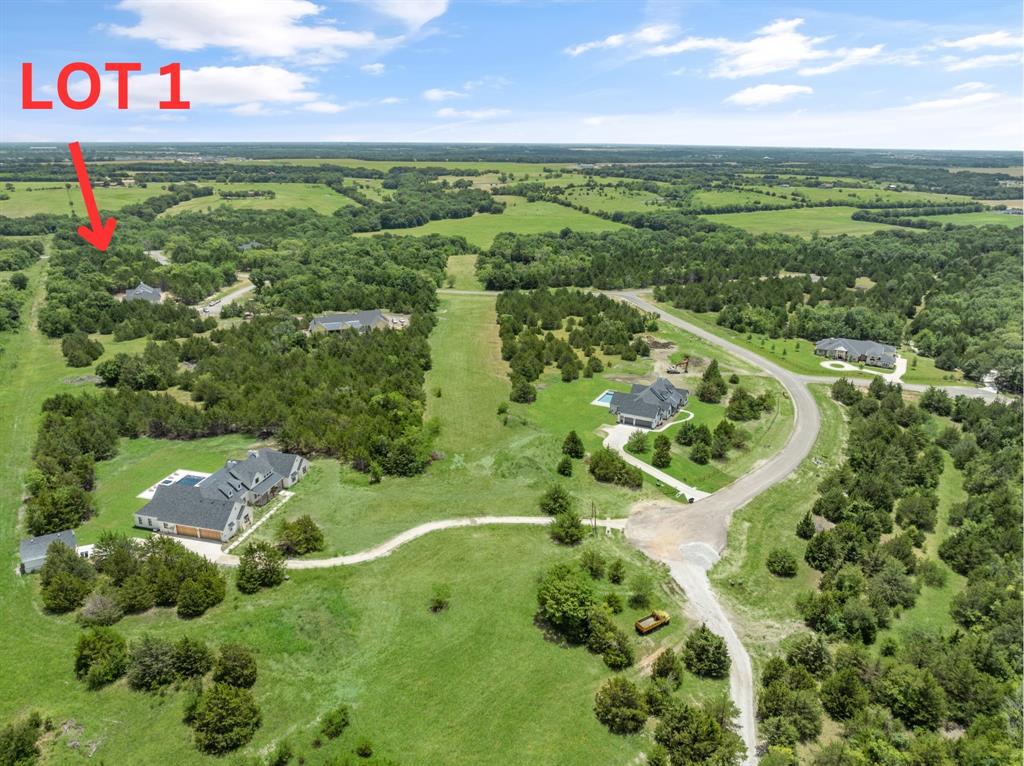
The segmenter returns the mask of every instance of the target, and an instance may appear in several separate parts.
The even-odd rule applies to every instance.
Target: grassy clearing
[[[38,214],[70,214],[76,217],[86,216],[82,195],[77,184],[71,184],[69,189],[62,183],[48,181],[44,182],[12,182],[16,191],[2,189],[3,193],[10,194],[10,199],[0,201],[0,215],[11,217],[23,217]],[[100,210],[116,211],[126,205],[140,202],[151,196],[165,193],[159,184],[151,184],[145,188],[137,187],[95,187],[94,192]]]
[[[373,160],[354,159],[348,158],[324,159],[291,159],[251,160],[245,164],[281,164],[317,167],[321,165],[334,165],[348,167],[375,169],[386,172],[394,167],[435,167],[450,168],[454,170],[471,170],[486,172],[513,174],[518,178],[539,175],[546,169],[568,170],[576,166],[571,163],[534,163],[512,162],[470,161]]]
[[[798,186],[788,187],[767,186],[755,188],[763,190],[773,190],[781,195],[795,196],[813,203],[828,202],[836,202],[861,207],[870,207],[876,203],[900,202],[905,203],[929,203],[963,204],[973,202],[969,196],[961,195],[911,191],[901,191],[875,188],[871,189],[835,187],[831,188]]]
[[[825,386],[811,386],[821,414],[821,429],[810,455],[790,477],[767,491],[736,512],[729,531],[728,544],[721,559],[711,571],[710,577],[717,590],[729,603],[733,612],[740,616],[744,642],[756,660],[762,660],[775,650],[780,639],[799,628],[801,624],[794,604],[798,593],[816,586],[818,575],[802,561],[806,543],[795,536],[795,526],[814,502],[817,486],[824,474],[842,460],[841,448],[845,438],[845,421],[839,405],[831,400]],[[764,566],[768,553],[776,546],[792,550],[800,561],[797,577],[788,579],[773,577]]]
[[[856,209],[852,207],[835,206],[833,207],[802,208],[774,211],[762,211],[747,213],[735,213],[717,214],[705,216],[714,222],[738,227],[754,234],[771,233],[810,237],[815,234],[823,236],[831,236],[843,234],[869,234],[875,231],[894,228],[891,225],[852,220],[851,215]]]
[[[272,209],[309,208],[323,214],[329,214],[340,208],[357,204],[353,200],[321,184],[287,183],[226,183],[200,182],[205,186],[211,186],[216,190],[236,191],[251,190],[275,191],[275,198],[260,197],[231,199],[223,198],[216,194],[212,196],[194,198],[178,204],[160,215],[174,215],[184,212],[209,212],[223,205],[241,209],[267,210]]]
[[[502,214],[478,214],[469,218],[432,221],[422,226],[391,231],[396,234],[410,235],[441,234],[451,236],[463,236],[471,244],[484,249],[489,248],[497,233],[506,232],[529,234],[559,231],[565,227],[580,232],[598,232],[622,228],[622,224],[615,223],[549,202],[538,202],[528,203],[523,197],[499,196],[508,205]]]
[[[775,190],[775,195],[770,195],[764,192],[771,190],[766,187],[762,189],[749,188],[741,189],[726,189],[704,190],[695,192],[693,196],[693,203],[695,207],[724,207],[732,205],[760,205],[767,208],[774,207],[789,207],[796,204],[782,195],[787,190]]]
[[[461,290],[480,290],[484,287],[477,277],[475,272],[477,260],[476,254],[469,254],[465,255],[452,255],[448,258],[446,270],[450,287]]]
[[[666,207],[659,196],[650,192],[613,187],[592,187],[576,186],[566,190],[562,196],[574,204],[586,207],[594,211],[617,212],[648,212],[653,209]]]
[[[1009,227],[1021,227],[1024,223],[1024,216],[1009,214],[997,211],[987,212],[981,212],[928,216],[921,220],[965,226],[1001,225]]]

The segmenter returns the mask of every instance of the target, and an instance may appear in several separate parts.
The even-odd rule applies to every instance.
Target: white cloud
[[[970,92],[990,89],[992,87],[987,83],[976,81],[970,81],[958,85],[953,88],[954,91],[961,92]]]
[[[255,65],[239,67],[205,67],[181,70],[181,98],[190,102],[192,109],[207,106],[235,106],[236,113],[246,115],[258,114],[263,103],[296,104],[318,101],[321,95],[310,88],[314,81],[312,77],[276,66]],[[156,73],[143,74],[130,74],[128,80],[129,106],[134,109],[157,109],[159,101],[168,99],[167,78]],[[112,75],[102,75],[103,103],[112,106],[116,103],[116,78]],[[74,97],[82,98],[88,90],[88,80],[81,78],[70,81],[69,89]]]
[[[1018,53],[1010,53],[1008,54],[989,54],[966,59],[959,59],[955,57],[948,57],[943,59],[945,70],[950,72],[963,71],[1007,65],[1019,64],[1024,62],[1024,54]]]
[[[828,74],[862,64],[878,57],[882,52],[884,46],[880,44],[872,47],[845,49],[841,48],[834,52],[841,58],[828,64],[817,67],[804,67],[799,70],[799,74],[805,76],[812,76]]]
[[[631,43],[646,44],[656,44],[668,39],[674,33],[675,28],[669,25],[649,25],[630,33],[613,34],[603,39],[582,43],[567,47],[564,52],[570,56],[575,57],[593,50],[601,49],[618,48]]]
[[[368,74],[376,76],[383,74],[385,70],[385,65],[382,63],[371,63],[360,66],[360,70]]]
[[[432,88],[424,91],[422,95],[424,99],[436,102],[459,98],[464,98],[466,94],[459,91],[437,88]]]
[[[1012,35],[1008,32],[1001,30],[995,32],[975,35],[951,41],[942,41],[938,44],[944,47],[972,51],[987,47],[1006,47],[1019,48],[1024,45],[1024,37]]]
[[[313,101],[301,105],[299,108],[303,110],[316,113],[329,114],[338,113],[346,110],[349,107],[325,101]]]
[[[492,119],[509,113],[509,110],[500,109],[459,110],[448,107],[439,110],[435,113],[437,117],[448,119],[481,120]]]
[[[776,103],[786,100],[798,95],[805,95],[813,93],[813,89],[809,86],[772,84],[762,84],[757,86],[750,87],[733,94],[725,99],[726,102],[742,106],[759,106]]]
[[[317,62],[333,61],[345,56],[347,50],[382,47],[399,41],[380,39],[374,32],[343,30],[331,23],[307,24],[302,20],[319,15],[325,8],[307,0],[275,0],[271,2],[254,2],[250,0],[218,0],[214,2],[196,2],[192,0],[121,0],[116,8],[138,14],[139,20],[133,27],[116,24],[104,25],[107,30],[119,36],[152,41],[165,49],[194,51],[213,46],[227,48],[252,56],[281,58],[300,57]]]
[[[963,96],[915,102],[907,105],[903,109],[912,110],[942,110],[957,109],[991,101],[997,98],[999,94],[992,92],[980,92]]]
[[[371,0],[370,5],[383,14],[399,20],[412,30],[417,30],[430,21],[444,14],[448,5],[448,0]]]
[[[265,107],[262,103],[256,102],[252,102],[234,107],[229,110],[232,113],[241,116],[260,116],[273,113]]]
[[[401,103],[405,100],[398,97],[385,97],[380,99],[379,103],[385,105],[393,105]]]

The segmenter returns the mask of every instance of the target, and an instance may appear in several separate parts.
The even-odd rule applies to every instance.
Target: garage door
[[[199,534],[201,538],[206,539],[218,540],[218,542],[221,538],[220,533],[214,530],[204,529],[199,529]]]
[[[181,525],[176,525],[176,533],[183,536],[198,537],[199,533],[198,529],[194,527]]]

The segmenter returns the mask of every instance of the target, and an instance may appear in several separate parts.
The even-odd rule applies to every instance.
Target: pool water
[[[613,396],[613,391],[605,391],[596,401],[602,404],[609,404]]]
[[[177,483],[182,484],[186,486],[193,486],[199,483],[204,477],[193,475],[186,475],[178,480]]]

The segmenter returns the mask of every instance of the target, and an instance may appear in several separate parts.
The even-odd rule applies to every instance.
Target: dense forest
[[[940,390],[930,389],[916,406],[905,402],[899,388],[876,379],[865,396],[844,379],[834,384],[831,395],[845,406],[852,422],[844,462],[822,480],[814,507],[797,527],[797,535],[806,539],[805,563],[822,573],[817,590],[801,594],[796,603],[808,627],[818,635],[791,638],[784,655],[770,660],[762,674],[758,704],[762,735],[769,747],[788,747],[818,738],[824,713],[842,725],[842,739],[819,749],[814,764],[870,762],[876,753],[888,752],[896,763],[1008,763],[1019,757],[1020,719],[1014,711],[1020,693],[1022,597],[1019,574],[1021,566],[1021,404],[988,404],[964,397],[952,401]],[[966,587],[951,600],[949,629],[918,628],[878,637],[915,606],[922,589],[942,588],[950,576],[947,566],[967,579]],[[937,485],[948,461],[963,474],[967,501],[953,506],[948,521],[954,531],[937,547],[941,562],[920,552],[926,535],[939,528]],[[958,738],[941,736],[942,727],[956,727]]]
[[[683,216],[638,214],[636,222],[645,227],[599,234],[571,233],[528,235],[501,234],[479,259],[478,274],[490,290],[573,285],[613,289],[654,285],[656,298],[699,312],[719,312],[717,321],[736,330],[815,340],[833,335],[893,342],[910,341],[942,369],[960,368],[968,378],[978,380],[991,369],[1000,370],[1003,389],[1020,391],[1021,285],[1020,230],[997,226],[918,233],[887,231],[868,236],[803,239],[778,235],[754,235]],[[872,280],[866,289],[856,287],[858,276]],[[779,278],[782,271],[805,276]]]

